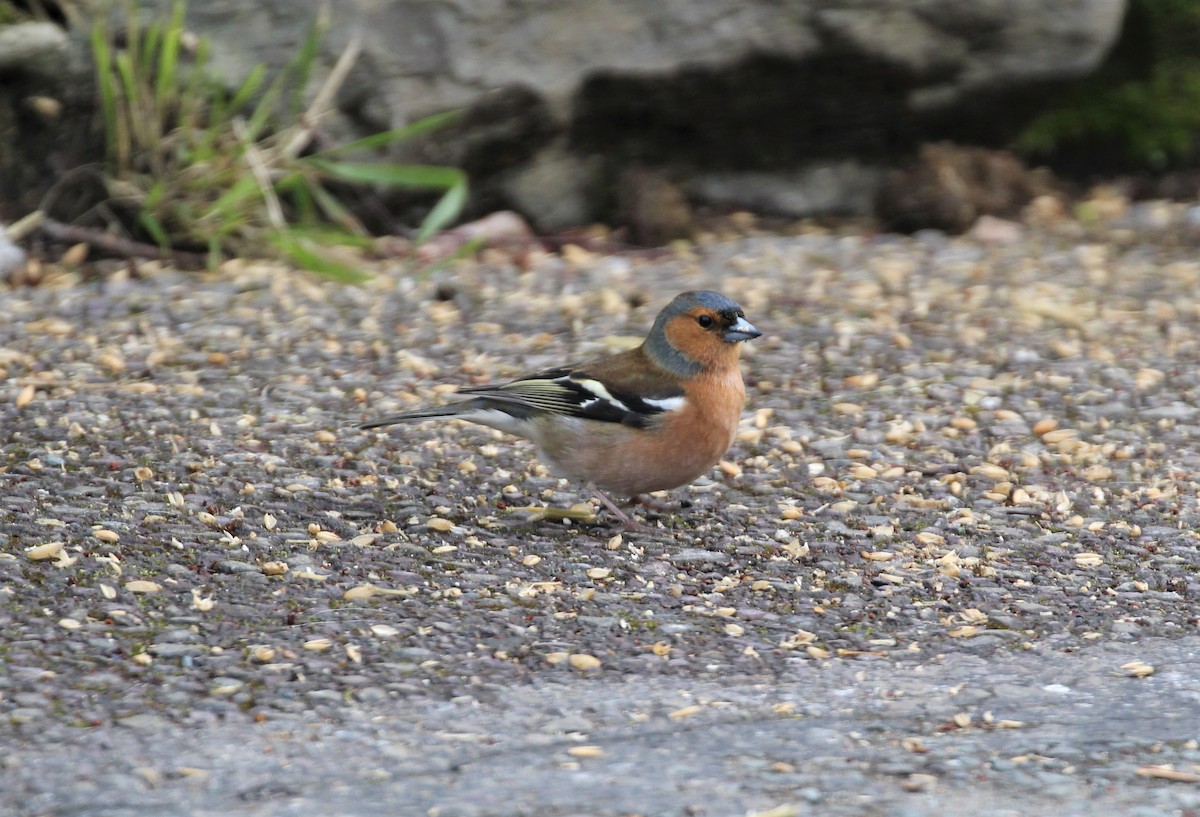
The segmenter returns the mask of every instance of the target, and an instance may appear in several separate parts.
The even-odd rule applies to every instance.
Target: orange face
[[[757,331],[746,322],[744,317],[731,313],[719,313],[707,307],[698,306],[671,319],[665,327],[665,335],[671,346],[705,369],[726,366],[739,357],[739,341],[747,339],[748,333],[740,329],[743,325],[757,336]]]

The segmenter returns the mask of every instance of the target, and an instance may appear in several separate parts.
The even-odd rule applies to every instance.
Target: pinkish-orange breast
[[[744,388],[740,373],[735,368],[730,374],[702,375],[689,385],[683,407],[664,416],[657,424],[645,429],[592,421],[556,422],[545,427],[539,443],[543,455],[563,475],[594,484],[606,492],[624,496],[632,496],[658,490],[668,490],[691,482],[715,465],[732,444],[744,404]]]

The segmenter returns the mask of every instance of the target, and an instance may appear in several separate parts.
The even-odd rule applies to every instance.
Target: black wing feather
[[[612,422],[643,429],[667,409],[640,396],[602,386],[584,371],[564,367],[545,371],[501,385],[478,386],[460,389],[458,393],[475,395],[481,406],[493,407],[518,416],[532,416],[540,411],[604,422]],[[649,399],[660,400],[684,396],[682,388],[665,390]]]

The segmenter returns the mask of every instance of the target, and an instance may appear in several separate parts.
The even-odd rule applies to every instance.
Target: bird
[[[740,343],[762,336],[735,301],[714,290],[680,292],[658,313],[645,340],[633,349],[523,376],[506,383],[459,388],[465,400],[386,416],[360,425],[363,430],[439,418],[457,418],[532,440],[543,459],[558,475],[583,482],[629,531],[641,529],[609,495],[623,496],[632,505],[643,501],[642,494],[688,485],[715,465],[732,445],[745,403],[745,388],[739,365]]]

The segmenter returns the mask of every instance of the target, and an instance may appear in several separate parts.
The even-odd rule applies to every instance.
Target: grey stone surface
[[[353,37],[361,38],[363,54],[340,99],[342,118],[323,125],[343,135],[401,126],[425,114],[460,107],[473,112],[464,128],[423,145],[420,157],[469,165],[477,192],[494,207],[518,208],[544,230],[583,224],[604,214],[604,202],[623,168],[640,163],[691,167],[687,177],[718,167],[719,173],[697,181],[701,200],[723,207],[745,206],[766,198],[771,213],[867,213],[879,171],[845,164],[845,155],[866,149],[855,141],[863,131],[895,128],[901,120],[945,109],[984,91],[993,93],[1035,82],[1077,77],[1096,67],[1118,34],[1125,0],[1083,0],[1048,4],[1039,0],[925,0],[910,3],[813,0],[693,0],[667,3],[626,0],[483,2],[472,0],[346,0],[337,4],[323,49],[327,66]],[[189,5],[189,25],[214,42],[214,65],[233,80],[261,61],[280,67],[291,57],[318,5],[310,0],[227,0]],[[762,169],[785,172],[767,191],[760,189]],[[632,83],[604,91],[610,79]]]
[[[37,742],[60,738],[50,763],[33,763],[10,738],[0,749],[6,780],[0,803],[16,815],[68,814],[120,817],[143,815],[388,815],[675,814],[688,812],[734,817],[781,808],[789,814],[863,815],[1099,815],[1185,815],[1199,803],[1194,785],[1156,780],[1137,773],[1144,766],[1194,767],[1200,735],[1200,637],[1094,649],[1085,654],[1014,655],[986,660],[950,653],[904,669],[884,663],[806,665],[786,678],[738,677],[719,682],[656,678],[613,681],[562,678],[499,688],[482,680],[475,689],[446,701],[346,700],[338,723],[300,713],[279,714],[260,724],[229,718],[178,731],[153,716],[132,715],[115,726],[66,734],[50,726]],[[1154,663],[1160,672],[1148,678],[1127,678],[1116,667],[1134,658]]]

